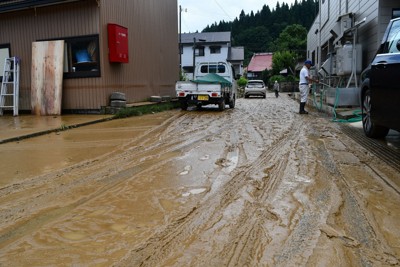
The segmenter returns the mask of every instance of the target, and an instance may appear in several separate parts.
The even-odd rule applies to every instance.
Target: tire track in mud
[[[373,261],[380,257],[390,262],[384,251],[371,255],[371,251],[379,249],[374,231],[353,193],[347,189],[348,185],[342,183],[343,177],[323,142],[312,137],[309,145],[315,147],[315,151],[304,154],[311,153],[322,156],[313,167],[308,166],[308,173],[319,173],[319,178],[326,177],[318,183],[325,183],[326,187],[309,193],[313,199],[303,200],[295,196],[291,196],[299,204],[285,223],[273,206],[273,196],[285,176],[295,176],[307,171],[287,166],[300,161],[297,148],[303,141],[298,137],[297,132],[308,128],[309,122],[305,125],[297,124],[293,132],[282,138],[250,165],[241,167],[234,171],[235,175],[222,188],[222,194],[210,195],[187,214],[154,237],[151,243],[135,249],[121,264],[132,264],[136,266],[151,266],[166,261],[170,265],[213,266],[241,266],[266,264],[268,256],[272,256],[271,266],[285,266],[289,265],[306,266],[308,260],[321,237],[321,233],[326,233],[333,229],[328,222],[332,216],[337,220],[345,220],[353,224],[344,228],[345,236],[338,236],[347,250],[351,250],[360,265]],[[268,224],[290,229],[287,237],[274,243],[272,254],[265,255],[265,251],[275,237],[267,229]],[[230,225],[224,213],[233,205],[243,205],[239,214]],[[213,240],[213,251],[192,253],[199,247],[207,247],[207,241]],[[184,257],[181,252],[176,255],[175,250],[188,252],[192,257]],[[342,201],[329,197],[337,194],[343,196]],[[268,167],[264,170],[265,176],[261,175],[259,168]],[[234,200],[241,199],[240,195],[247,200],[243,203]],[[216,240],[224,234],[220,245]],[[238,144],[240,151],[245,150]],[[229,227],[233,222],[236,227]],[[362,254],[367,251],[367,255]]]
[[[321,248],[329,248],[332,255],[324,266],[337,266],[340,255],[346,255],[343,260],[345,265],[350,262],[365,266],[376,264],[397,263],[394,255],[376,231],[363,205],[362,200],[347,182],[348,177],[343,171],[336,155],[330,152],[327,140],[338,140],[334,130],[324,124],[316,125],[313,117],[301,116],[288,111],[290,103],[284,99],[268,99],[246,103],[239,101],[236,110],[227,110],[222,113],[204,110],[172,113],[172,117],[160,126],[153,128],[103,157],[40,177],[31,178],[39,181],[40,185],[34,192],[37,199],[30,200],[35,204],[47,204],[41,208],[35,207],[32,218],[41,224],[51,223],[69,214],[72,210],[95,200],[110,191],[124,192],[116,189],[126,181],[144,179],[164,166],[176,164],[176,160],[189,154],[201,155],[205,151],[197,148],[208,142],[219,149],[213,154],[219,157],[205,175],[210,189],[203,196],[194,196],[152,229],[150,234],[141,241],[123,240],[130,247],[121,251],[130,251],[114,262],[114,266],[318,266],[318,261],[327,258]],[[26,216],[30,192],[21,204],[12,204],[12,194],[22,195],[30,190],[29,180],[18,185],[21,190],[14,192],[11,187],[2,192],[9,190],[9,196],[4,196],[10,208],[21,209],[21,218]],[[58,208],[51,205],[51,200],[60,196],[65,198],[84,187],[89,187],[94,190],[84,198],[68,199],[64,206],[70,210],[49,216]],[[24,228],[18,225],[15,232],[10,231],[1,244],[13,242],[42,226],[38,224]],[[270,105],[278,105],[284,113],[268,110]],[[229,162],[229,156],[238,156],[237,161]],[[62,187],[58,188],[60,181],[69,179]],[[55,184],[45,185],[54,178]],[[40,221],[41,212],[46,220]],[[283,120],[287,120],[283,126],[279,123]],[[329,264],[331,258],[336,261]]]
[[[337,209],[332,212],[327,219],[327,224],[321,228],[321,232],[326,235],[329,239],[338,238],[343,245],[350,253],[353,262],[360,266],[380,264],[387,264],[400,263],[392,256],[396,254],[391,251],[383,238],[379,238],[375,230],[376,225],[371,222],[366,210],[363,206],[363,202],[346,179],[348,178],[340,169],[340,163],[329,151],[325,142],[329,138],[337,140],[334,135],[328,136],[321,135],[321,129],[317,126],[312,134],[311,138],[314,142],[315,154],[321,156],[321,167],[325,169],[329,175],[329,179],[333,180],[338,190],[341,199]],[[336,132],[333,128],[329,132]]]
[[[178,221],[154,237],[154,241],[144,246],[133,250],[130,256],[118,265],[131,264],[135,266],[151,266],[159,263],[167,257],[167,262],[174,262],[179,265],[192,265],[213,266],[218,265],[231,266],[243,263],[252,258],[254,250],[258,250],[257,240],[263,240],[258,237],[263,233],[265,237],[265,230],[262,226],[262,220],[256,219],[253,214],[258,214],[261,218],[269,217],[274,221],[277,219],[275,214],[268,211],[263,208],[263,204],[257,201],[257,191],[261,192],[265,189],[264,180],[264,176],[259,180],[250,178],[254,174],[259,175],[260,170],[257,168],[264,165],[275,152],[288,150],[284,144],[293,139],[293,135],[287,135],[282,138],[261,157],[251,164],[241,167],[234,171],[233,177],[225,184],[221,186],[221,190],[213,195],[208,195],[195,209],[190,211],[184,218]],[[232,230],[233,232],[227,233],[230,239],[223,242],[222,250],[219,250],[206,255],[198,255],[186,260],[191,262],[175,262],[175,256],[167,256],[175,251],[187,251],[191,246],[193,251],[196,247],[196,241],[192,241],[188,244],[188,240],[192,240],[195,235],[202,239],[198,242],[208,242],[203,240],[218,239],[218,232],[223,230],[227,222],[222,223],[224,215],[224,211],[228,210],[230,205],[235,205],[231,201],[238,198],[238,194],[247,192],[246,188],[250,188],[247,196],[249,201],[245,206],[246,212],[239,214],[239,219],[234,219],[238,222]],[[261,251],[258,251],[254,257],[259,259]],[[239,225],[246,225],[246,227],[236,227]],[[240,152],[241,157],[245,156]],[[243,147],[239,149],[243,152]],[[252,224],[252,228],[247,226]],[[185,247],[180,246],[185,243]]]
[[[206,120],[201,124],[196,119],[196,127],[184,133],[191,136],[190,140],[182,139],[182,135],[174,135],[172,139],[169,133],[165,134],[165,129],[172,129],[177,130],[181,128],[173,125],[188,119],[188,114],[178,113],[158,127],[153,128],[114,151],[93,160],[71,166],[52,173],[28,179],[18,184],[14,184],[1,189],[2,213],[1,211],[2,225],[0,235],[1,248],[46,224],[56,220],[76,208],[92,200],[121,183],[145,171],[158,168],[156,167],[166,163],[159,160],[159,154],[163,153],[165,159],[174,158],[175,153],[191,147],[200,141],[221,133],[227,129],[229,125],[220,125],[218,120],[213,119],[210,124],[218,124],[213,127],[219,130],[205,135],[198,131],[199,126],[206,130],[211,121]],[[95,190],[82,198],[66,200],[63,207],[51,206],[51,199],[65,195],[74,196],[73,191],[83,187],[90,185]],[[118,167],[111,163],[118,162]],[[18,202],[12,201],[18,197]],[[189,120],[193,120],[190,113]],[[140,144],[132,146],[135,142]]]

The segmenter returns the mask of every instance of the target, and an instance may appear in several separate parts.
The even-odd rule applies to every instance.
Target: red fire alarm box
[[[112,62],[128,63],[129,61],[128,44],[128,29],[122,26],[115,24],[108,24],[108,35],[109,57],[109,61]]]

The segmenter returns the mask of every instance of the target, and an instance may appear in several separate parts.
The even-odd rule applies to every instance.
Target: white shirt
[[[302,84],[308,84],[308,81],[306,77],[309,77],[309,71],[307,67],[305,66],[304,65],[300,72],[300,79],[299,83]]]

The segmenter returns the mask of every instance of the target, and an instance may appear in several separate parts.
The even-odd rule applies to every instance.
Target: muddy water
[[[398,178],[399,174],[340,132],[339,127],[315,112],[306,117],[296,114],[298,104],[284,95],[277,99],[271,95],[264,99],[238,99],[236,109],[219,112],[213,107],[201,110],[173,111],[98,124],[0,146],[10,157],[3,169],[0,193],[0,266],[11,266],[241,266],[399,266],[400,252],[400,191],[386,182]],[[11,158],[29,160],[35,164],[13,165]],[[27,154],[36,155],[31,160]]]
[[[149,118],[145,121],[142,119],[127,119],[115,120],[83,127],[77,129],[52,133],[47,135],[24,140],[17,142],[3,144],[0,149],[1,153],[8,156],[2,159],[2,167],[0,170],[0,186],[25,179],[32,176],[43,174],[87,160],[92,160],[97,157],[117,150],[119,146],[139,136],[156,125],[162,123],[166,118],[161,115]],[[43,125],[33,124],[32,128],[45,130],[48,124],[58,126],[68,122],[69,116],[65,122],[57,117],[49,117],[50,122],[44,123],[40,121]],[[27,132],[30,131],[29,125],[24,125]],[[17,126],[14,121],[13,126]],[[33,119],[33,123],[37,122]]]

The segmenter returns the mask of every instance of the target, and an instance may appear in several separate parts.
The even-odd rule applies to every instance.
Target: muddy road
[[[0,198],[0,266],[336,266],[400,266],[400,175],[397,170],[379,159],[341,131],[340,126],[325,116],[314,112],[307,116],[297,115],[298,103],[283,94],[278,100],[271,94],[265,99],[239,99],[235,108],[219,112],[216,107],[184,111],[176,110],[139,117],[110,121],[25,140],[15,143],[1,144],[0,151],[2,156]]]

